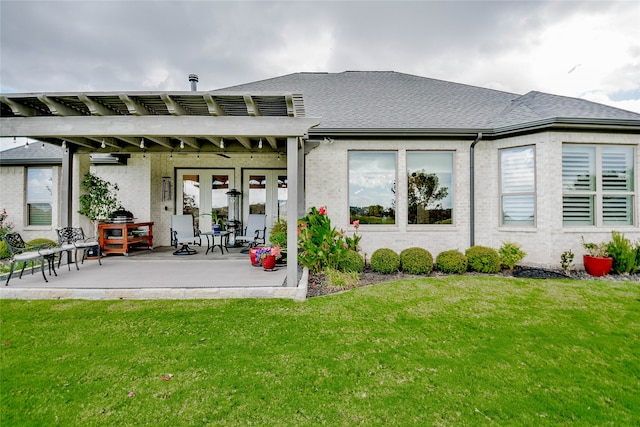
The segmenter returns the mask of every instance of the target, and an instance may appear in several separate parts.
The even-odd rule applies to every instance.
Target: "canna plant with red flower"
[[[344,240],[342,230],[338,231],[332,226],[324,206],[319,209],[312,207],[309,213],[298,222],[298,231],[299,262],[314,272],[322,271],[327,268],[336,268],[339,260],[343,257],[348,248]]]

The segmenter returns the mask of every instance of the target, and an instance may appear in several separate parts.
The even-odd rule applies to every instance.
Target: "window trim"
[[[54,224],[54,183],[54,168],[50,166],[26,166],[24,177],[25,181],[24,190],[24,221],[25,227],[32,228],[51,228]],[[51,181],[51,192],[49,200],[39,199],[30,200],[29,191],[30,172],[35,170],[45,170],[49,171],[50,176],[48,177]],[[50,213],[49,222],[46,224],[31,224],[31,217],[30,213],[32,205],[48,205],[50,209]]]

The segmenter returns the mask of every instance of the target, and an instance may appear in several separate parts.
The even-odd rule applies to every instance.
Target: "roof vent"
[[[197,74],[189,74],[188,78],[191,85],[191,91],[197,91],[197,84],[199,80]]]

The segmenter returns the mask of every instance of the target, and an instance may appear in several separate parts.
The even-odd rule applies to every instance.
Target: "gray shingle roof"
[[[590,122],[594,119],[628,120],[639,121],[635,126],[640,126],[640,114],[630,112],[580,99],[566,97],[537,92],[530,92],[523,96],[511,93],[389,71],[349,71],[340,73],[297,73],[231,87],[224,90],[245,91],[286,91],[303,94],[307,117],[322,117],[322,122],[313,132],[350,129],[355,130],[380,130],[403,129],[489,131],[506,127],[516,127],[549,119],[568,118]]]
[[[0,152],[0,165],[60,165],[62,162],[62,147],[47,143],[37,143],[26,146],[21,146],[5,150]]]

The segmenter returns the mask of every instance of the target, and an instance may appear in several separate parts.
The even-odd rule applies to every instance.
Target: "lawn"
[[[451,276],[443,278],[409,279],[360,288],[341,294],[311,299],[303,303],[283,300],[117,301],[0,301],[0,424],[4,426],[135,426],[266,425],[270,426],[435,425],[638,425],[640,410],[640,282],[624,282],[520,279],[479,276]]]

